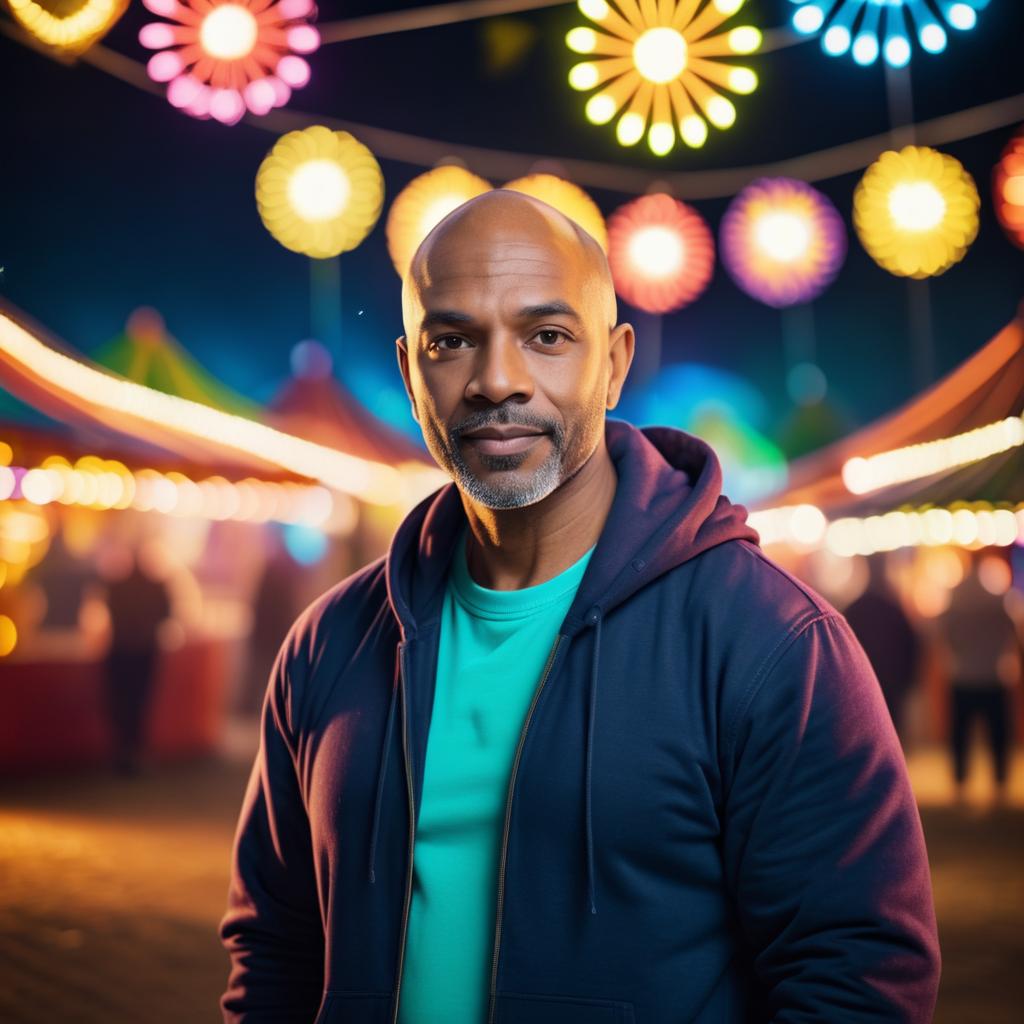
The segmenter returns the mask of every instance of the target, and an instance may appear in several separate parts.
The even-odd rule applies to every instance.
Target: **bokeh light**
[[[328,540],[323,531],[301,524],[290,524],[283,527],[283,540],[286,548],[293,559],[301,565],[306,566],[314,565],[324,557],[328,550]]]
[[[899,448],[869,456],[849,458],[843,465],[841,475],[847,490],[854,494],[863,494],[885,487],[945,472],[1024,445],[1024,417],[1023,413],[953,436]]]
[[[163,473],[149,467],[133,471],[119,461],[88,454],[80,457],[72,464],[64,455],[49,455],[39,466],[2,468],[9,477],[6,487],[0,473],[0,500],[20,499],[38,507],[55,503],[98,511],[125,509],[184,517],[259,522],[271,521],[318,528],[332,518],[336,500],[343,499],[324,486],[248,478],[234,483],[219,475],[194,480],[177,470]]]
[[[825,534],[825,543],[835,554],[846,557],[919,546],[932,547],[952,546],[976,549],[989,546],[1005,547],[1019,541],[1024,527],[1024,506],[995,508],[988,502],[975,502],[946,507],[932,507],[914,510],[895,510],[884,514],[865,517],[846,517],[830,522]]]
[[[864,66],[874,64],[880,56],[892,67],[905,67],[913,54],[912,38],[928,54],[938,54],[945,50],[948,40],[947,27],[962,31],[972,29],[977,24],[977,11],[987,6],[989,0],[790,0],[798,7],[792,14],[791,22],[796,31],[804,35],[819,34],[822,50],[829,56],[837,57],[849,53],[857,64]]]
[[[594,124],[605,125],[618,115],[616,138],[620,145],[633,146],[645,136],[652,153],[664,157],[674,148],[677,135],[690,147],[702,147],[708,135],[708,123],[722,129],[730,127],[736,120],[735,106],[719,89],[744,96],[756,90],[759,78],[751,68],[720,59],[754,53],[763,42],[760,30],[745,24],[713,35],[709,34],[738,11],[745,0],[670,0],[638,4],[630,0],[578,0],[579,10],[604,31],[585,26],[574,27],[565,37],[569,50],[589,58],[571,67],[569,85],[580,91],[596,90],[585,105],[586,117]]]
[[[7,362],[46,382],[49,389],[73,406],[116,419],[125,428],[138,422],[169,430],[175,434],[235,450],[303,477],[318,480],[334,490],[369,503],[390,506],[406,502],[411,496],[435,489],[443,475],[434,467],[407,465],[401,470],[273,429],[265,424],[104,373],[47,345],[0,309],[0,351]],[[9,482],[17,487],[18,470],[0,466],[0,494]]]
[[[6,657],[12,653],[16,646],[18,637],[16,625],[9,615],[0,614],[0,657]]]
[[[788,395],[794,403],[800,406],[812,406],[824,401],[828,391],[828,382],[823,370],[815,363],[803,361],[795,364],[788,371],[786,377],[786,387]]]
[[[730,204],[720,227],[721,258],[728,272],[740,288],[763,303],[778,308],[811,301],[834,280],[844,261],[847,249],[846,232],[842,219],[829,199],[803,181],[781,177],[758,179],[741,191]]]
[[[862,245],[878,264],[895,275],[922,278],[940,274],[962,259],[977,234],[979,197],[972,178],[955,158],[926,147],[908,146],[899,151],[888,151],[869,167],[854,192],[854,224]]]
[[[274,238],[286,248],[316,258],[330,258],[359,245],[377,222],[383,202],[383,175],[371,151],[347,132],[336,132],[322,126],[313,126],[281,136],[261,165],[256,176],[256,199],[262,221]]]
[[[640,380],[622,393],[614,416],[635,424],[660,424],[682,430],[700,437],[713,447],[721,465],[725,489],[734,500],[748,503],[780,490],[787,483],[786,457],[769,436],[772,421],[767,400],[752,382],[730,371],[698,363],[668,363],[646,379]]]
[[[466,201],[491,189],[491,183],[459,166],[444,165],[417,176],[396,196],[389,210],[385,227],[388,249],[393,264],[400,277],[404,276],[420,243],[442,219]]]
[[[961,548],[1008,547],[1024,538],[1024,504],[994,506],[988,502],[959,502],[947,507],[906,508],[864,517],[844,517],[829,521],[817,507],[810,505],[781,506],[752,512],[747,520],[758,531],[762,545],[786,544],[798,549],[823,546],[833,555],[842,558],[862,557],[909,547],[940,549]],[[942,563],[948,566],[951,556],[943,555]]]
[[[147,9],[169,20],[145,24],[138,34],[141,45],[156,51],[147,64],[147,72],[154,81],[167,84],[167,99],[174,106],[197,118],[213,118],[225,124],[236,124],[247,111],[261,116],[289,101],[292,91],[308,84],[311,67],[302,56],[313,52],[321,45],[318,30],[308,22],[316,13],[315,0],[142,0]]]
[[[694,301],[707,287],[712,277],[714,262],[714,243],[712,233],[703,219],[693,208],[663,193],[642,196],[622,206],[609,218],[608,229],[609,240],[608,257],[616,291],[628,303],[647,312],[664,313],[678,309]]]
[[[761,546],[784,543],[799,549],[813,549],[818,547],[824,539],[828,521],[820,509],[812,504],[799,504],[752,512],[748,517],[748,523],[758,531]]]
[[[575,222],[592,236],[607,253],[608,237],[605,221],[598,206],[588,194],[578,186],[553,174],[537,173],[516,179],[505,184],[503,188],[529,195],[550,205]]]
[[[6,5],[17,24],[37,40],[47,46],[67,54],[80,54],[105,35],[121,17],[128,4],[128,0],[85,0],[77,5],[57,2],[40,3],[35,0],[6,0]]]
[[[27,572],[44,558],[50,546],[51,534],[50,524],[44,512],[30,503],[15,501],[0,502],[0,563],[5,566],[4,586],[17,587]]]
[[[997,218],[1010,239],[1019,247],[1024,248],[1024,133],[1019,133],[1013,137],[1004,150],[993,174],[993,201]]]

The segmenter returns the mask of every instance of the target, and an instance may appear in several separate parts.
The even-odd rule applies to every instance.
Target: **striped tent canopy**
[[[344,384],[331,374],[328,363],[293,376],[286,382],[269,404],[265,418],[270,425],[294,435],[337,449],[351,455],[395,466],[409,461],[437,468],[426,449],[374,415],[358,401]]]
[[[959,435],[1024,413],[1024,310],[979,350],[948,375],[892,413],[791,464],[787,487],[757,503],[760,508],[805,504],[815,505],[831,518],[843,516],[870,516],[907,505],[949,505],[957,501],[1024,502],[1024,446],[1018,445],[984,459],[927,476],[858,494],[851,493],[843,482],[843,465],[851,458],[864,457]]]

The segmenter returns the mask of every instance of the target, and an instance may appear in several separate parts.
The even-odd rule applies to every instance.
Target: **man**
[[[681,431],[604,419],[617,402],[635,349],[632,327],[619,323],[607,264],[597,243],[571,222],[537,200],[498,189],[459,207],[425,238],[405,279],[398,359],[412,407],[432,454],[454,481],[420,503],[400,525],[386,554],[321,596],[292,627],[271,675],[258,754],[239,822],[228,910],[220,931],[234,964],[222,1005],[226,1020],[411,1024],[725,1024],[743,1021],[931,1021],[940,959],[924,841],[900,749],[876,679],[844,619],[820,597],[762,556],[742,509],[720,495],[720,467],[708,445]]]

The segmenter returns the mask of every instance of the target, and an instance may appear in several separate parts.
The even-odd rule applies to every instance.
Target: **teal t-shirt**
[[[508,782],[524,719],[558,630],[572,602],[594,548],[558,576],[535,586],[505,592],[482,587],[469,575],[465,551],[467,527],[462,528],[449,575],[441,623],[435,695],[427,746],[421,810],[415,839],[413,888],[399,1007],[399,1024],[483,1024],[487,1011],[493,950],[498,876]]]

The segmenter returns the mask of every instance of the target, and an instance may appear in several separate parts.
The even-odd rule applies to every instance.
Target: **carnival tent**
[[[763,508],[805,504],[819,507],[828,517],[871,515],[908,505],[947,505],[957,501],[1024,502],[1024,446],[1016,445],[977,461],[945,468],[936,473],[855,494],[844,481],[843,470],[848,461],[961,435],[1020,415],[1024,409],[1024,309],[990,341],[948,375],[892,413],[791,464],[788,486],[758,503]]]
[[[131,380],[156,390],[258,420],[262,411],[261,406],[228,387],[211,374],[167,331],[163,318],[157,310],[141,306],[131,314],[122,333],[105,343],[91,354],[95,362]]]
[[[109,445],[133,446],[141,442],[173,456],[179,470],[234,477],[255,475],[265,480],[315,479],[343,493],[376,504],[407,504],[437,487],[438,469],[416,446],[382,424],[343,392],[333,393],[337,386],[325,381],[285,389],[275,414],[255,419],[177,395],[162,393],[86,360],[10,304],[0,301],[0,385],[26,406],[77,431],[92,429],[106,436]],[[273,424],[288,422],[304,434],[283,431]],[[327,438],[327,443],[310,440],[311,435]],[[374,454],[354,455],[352,450]]]
[[[344,384],[326,370],[313,367],[309,371],[292,376],[269,404],[265,420],[278,429],[358,457],[391,465],[412,462],[436,466],[426,450],[375,416],[360,404]]]

